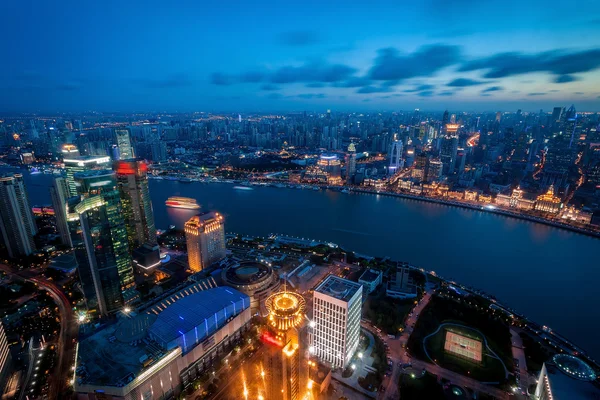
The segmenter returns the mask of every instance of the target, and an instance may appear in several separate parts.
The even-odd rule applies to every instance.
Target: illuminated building
[[[133,148],[131,143],[130,130],[127,128],[117,128],[114,130],[116,138],[116,143],[119,150],[119,160],[125,160],[134,158],[134,153]]]
[[[274,271],[272,267],[264,263],[253,261],[243,261],[241,262],[224,268],[221,274],[221,278],[225,284],[234,288],[244,293],[250,297],[250,302],[251,310],[253,315],[257,313],[264,314],[261,309],[261,306],[269,296],[280,288],[280,281],[277,274]]]
[[[391,298],[404,299],[414,298],[417,297],[417,288],[410,276],[410,269],[407,267],[402,265],[398,265],[395,272],[388,283],[386,289],[386,296]]]
[[[304,394],[305,385],[302,384],[301,373],[302,357],[302,350],[300,345],[299,328],[305,320],[305,300],[301,295],[286,290],[273,294],[266,300],[265,304],[268,311],[268,324],[274,335],[274,345],[265,352],[264,364],[268,374],[269,382],[266,388],[266,398],[270,399],[293,400],[300,400]],[[270,335],[266,331],[263,335]]]
[[[33,154],[34,153],[27,152],[29,153],[23,153],[21,154],[21,158],[22,164],[27,165],[31,164],[35,162],[35,158]]]
[[[70,230],[68,224],[67,211],[67,201],[69,197],[69,188],[66,179],[62,177],[56,177],[53,181],[50,191],[54,212],[56,223],[56,227],[62,243],[63,244],[69,247],[73,247]]]
[[[512,193],[510,196],[502,194],[498,194],[496,197],[496,203],[501,206],[520,209],[525,210],[533,210],[535,206],[535,201],[528,199],[524,197],[524,191],[518,187],[512,191]]]
[[[573,206],[571,206],[563,209],[559,217],[564,220],[586,224],[590,224],[592,219],[592,213],[587,212],[577,209]]]
[[[75,207],[75,212],[79,215],[82,235],[87,255],[87,264],[79,268],[88,268],[94,285],[95,298],[99,311],[103,315],[108,315],[119,311],[126,304],[134,300],[136,296],[131,256],[127,240],[127,230],[125,225],[119,193],[114,173],[109,170],[99,170],[76,173],[74,178],[79,190],[83,195],[83,199]],[[82,285],[89,282],[82,281]]]
[[[35,251],[34,235],[36,234],[36,228],[22,174],[12,174],[0,177],[0,232],[3,243],[9,257],[13,258],[27,256]]]
[[[66,175],[67,184],[69,188],[69,196],[76,196],[79,194],[73,177],[75,173],[97,169],[102,169],[108,167],[110,162],[110,157],[106,156],[76,156],[63,159]]]
[[[0,382],[4,382],[0,390],[4,389],[4,383],[6,382],[5,378],[10,362],[10,352],[8,343],[5,331],[1,319],[0,322]]]
[[[346,157],[346,182],[352,182],[353,178],[356,173],[356,149],[354,143],[350,143]]]
[[[133,160],[122,160],[114,163],[113,169],[116,173],[116,176],[121,199],[123,213],[127,229],[128,239],[130,249],[137,249],[147,242],[150,246],[156,244],[156,230],[151,200],[148,186],[147,167],[145,161]]]
[[[241,345],[242,335],[249,327],[251,316],[248,297],[232,288],[219,287],[204,289],[199,285],[185,288],[187,295],[172,296],[167,301],[142,307],[116,322],[100,329],[92,335],[82,339],[78,346],[73,388],[79,400],[117,399],[140,400],[155,400],[176,398],[197,379],[214,371],[222,355],[229,353],[235,346]]]
[[[562,202],[560,198],[554,195],[554,187],[550,185],[548,192],[537,197],[535,205],[535,210],[540,211],[556,214],[559,213],[562,206]]]
[[[311,344],[314,350],[315,356],[325,363],[330,365],[334,368],[343,368],[347,366],[358,346],[359,340],[362,299],[362,285],[333,275],[329,275],[314,291],[313,304],[313,327]]]
[[[317,163],[318,167],[327,174],[327,182],[330,184],[341,184],[341,163],[337,155],[333,154],[321,154]]]
[[[77,147],[73,144],[63,144],[61,149],[61,153],[62,153],[64,158],[67,158],[80,156],[80,153]]]
[[[444,164],[438,159],[429,160],[425,174],[426,182],[435,182],[441,179]]]
[[[458,136],[449,133],[449,134],[441,139],[442,140],[440,154],[440,159],[443,164],[443,172],[447,174],[452,174],[454,171],[457,157],[458,145]],[[446,125],[450,126],[451,124]]]
[[[389,153],[389,161],[390,159],[389,168],[389,175],[392,175],[402,168],[402,156],[403,146],[402,141],[394,140],[391,145]]]
[[[222,215],[215,211],[211,212],[206,212],[193,217],[185,223],[184,229],[186,238],[189,268],[194,272],[198,272],[223,259],[226,255],[224,225],[224,219]]]
[[[362,285],[364,290],[369,294],[375,291],[376,288],[381,284],[382,280],[382,272],[374,269],[366,269],[360,277],[358,283]]]

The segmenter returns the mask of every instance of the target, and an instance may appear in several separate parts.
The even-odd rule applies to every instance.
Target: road
[[[64,294],[53,282],[41,277],[37,276],[38,271],[27,270],[19,271],[15,271],[9,266],[4,264],[0,264],[0,269],[10,275],[37,284],[39,288],[47,291],[56,303],[59,310],[60,318],[60,333],[57,345],[58,360],[56,370],[52,373],[48,398],[51,399],[60,398],[59,394],[64,392],[71,377],[72,372],[71,368],[74,363],[74,354],[75,346],[74,339],[76,339],[78,334],[78,325],[75,320],[70,302]]]
[[[512,354],[514,359],[518,360],[519,364],[519,386],[522,392],[524,391],[526,394],[530,382],[528,373],[527,369],[526,360],[522,339],[519,334],[521,330],[515,327],[511,327],[510,332],[511,332]]]

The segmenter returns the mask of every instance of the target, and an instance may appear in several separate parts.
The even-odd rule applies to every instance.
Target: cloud
[[[555,89],[551,89],[553,90],[549,90],[548,92],[553,93],[559,92],[559,90]]]
[[[563,83],[569,83],[574,81],[578,81],[576,80],[580,79],[572,75],[559,75],[561,76],[557,76],[554,80],[554,83],[562,84]]]
[[[356,93],[366,94],[375,93],[387,93],[392,91],[391,88],[387,87],[379,86],[381,87],[371,85],[367,85],[357,90]]]
[[[586,93],[582,92],[574,92],[575,95],[583,95]]]
[[[255,71],[249,71],[244,73],[240,74],[239,79],[240,82],[245,83],[256,83],[260,82],[265,78],[265,74],[263,72]]]
[[[280,88],[279,86],[267,83],[262,85],[261,85],[260,89],[266,91],[273,91],[280,90]]]
[[[321,93],[316,94],[314,93],[306,93],[302,94],[298,94],[297,97],[304,99],[322,99],[326,97],[325,94]]]
[[[227,75],[220,73],[213,73],[210,77],[210,82],[215,85],[224,86],[233,85],[231,84],[235,83],[235,78],[229,75]]]
[[[455,29],[451,30],[445,30],[436,32],[429,35],[432,38],[455,38],[460,37],[469,36],[475,33],[475,31],[474,30],[466,29]]]
[[[528,93],[528,96],[543,96],[547,94],[548,93],[542,92],[531,92],[533,93]]]
[[[391,48],[380,49],[374,63],[369,72],[369,77],[374,80],[389,81],[400,81],[411,78],[423,76],[431,76],[441,69],[457,63],[460,59],[460,48],[456,46],[438,44],[421,47],[412,54],[402,54],[397,49]]]
[[[372,82],[369,78],[365,77],[352,77],[347,80],[342,82],[337,82],[332,85],[335,87],[352,88],[356,87],[360,87],[370,85]]]
[[[55,86],[55,89],[61,91],[76,91],[80,89],[81,87],[81,85],[76,83],[63,83]]]
[[[298,31],[291,31],[282,33],[279,37],[279,41],[283,44],[288,46],[299,47],[313,45],[319,43],[320,41],[319,35],[315,31],[300,30]]]
[[[449,91],[443,91],[439,93],[438,92],[438,96],[452,96],[457,92],[451,91],[447,90]]]
[[[452,87],[466,87],[480,85],[485,83],[486,82],[465,78],[457,78],[447,84],[447,86]]]
[[[168,89],[186,87],[191,86],[192,82],[187,75],[183,74],[176,74],[163,79],[152,79],[142,80],[141,83],[144,87],[151,89]]]
[[[324,83],[320,82],[314,82],[304,85],[308,88],[322,88],[326,86]]]
[[[434,94],[434,92],[430,90],[425,90],[427,91],[422,91],[418,93],[418,96],[423,97],[432,97]]]
[[[273,73],[269,78],[270,82],[282,84],[285,83],[310,82],[336,82],[345,80],[352,76],[356,71],[356,69],[342,64],[336,64],[330,65],[322,63],[310,63],[299,67],[291,66],[287,66],[280,68]]]
[[[492,86],[482,90],[481,93],[489,93],[499,91],[503,91],[504,89],[503,87],[499,86]]]
[[[430,84],[421,84],[412,89],[408,89],[403,91],[406,93],[411,93],[428,90],[431,90],[435,88],[435,86]]]
[[[483,76],[486,78],[501,78],[535,72],[546,72],[555,75],[561,76],[590,71],[600,68],[600,49],[591,49],[593,50],[575,51],[568,51],[556,50],[533,54],[528,54],[516,52],[505,53],[501,53],[468,62],[462,65],[459,70],[462,72],[481,70],[486,70]]]
[[[283,95],[280,93],[270,93],[266,96],[268,99],[272,99],[274,100],[283,98]]]

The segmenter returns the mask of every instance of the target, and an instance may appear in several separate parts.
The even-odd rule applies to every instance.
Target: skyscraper
[[[398,171],[402,166],[402,156],[403,146],[402,142],[398,140],[394,140],[391,145],[389,156],[390,161],[389,168],[389,175],[392,175]]]
[[[446,135],[442,140],[440,154],[440,159],[443,164],[444,172],[447,174],[453,174],[455,167],[458,148],[458,137],[455,135]]]
[[[6,334],[3,327],[2,321],[0,319],[0,382],[3,382],[0,386],[0,391],[2,391],[6,382],[5,377],[8,368],[10,355],[9,347],[7,339]]]
[[[350,143],[346,157],[346,182],[349,183],[353,180],[354,176],[356,173],[356,149],[354,143]]]
[[[118,189],[114,173],[108,170],[78,172],[74,177],[83,194],[83,200],[74,208],[81,220],[81,229],[87,253],[90,271],[93,281],[99,312],[103,315],[108,315],[117,311],[134,298],[134,277],[131,257],[127,241],[127,233]]]
[[[343,368],[347,366],[358,347],[359,339],[362,299],[362,285],[330,274],[314,291],[313,304],[313,318],[312,347],[316,356],[324,362],[331,364],[333,368]]]
[[[53,206],[56,223],[56,227],[62,244],[72,248],[73,245],[68,224],[67,213],[67,201],[69,197],[69,188],[66,179],[62,177],[58,177],[54,179],[53,184],[50,188],[50,192]]]
[[[36,232],[36,228],[24,183],[22,173],[0,177],[0,231],[3,243],[5,247],[9,257],[14,258],[30,255],[35,249],[34,236]]]
[[[134,154],[133,147],[131,141],[130,130],[127,128],[115,128],[116,143],[118,147],[119,151],[119,159],[122,160],[130,159],[134,158]]]
[[[110,157],[106,156],[76,156],[63,159],[66,175],[66,179],[69,190],[69,196],[75,196],[79,195],[73,176],[79,172],[108,167],[110,163]]]
[[[206,268],[212,264],[221,260],[226,256],[224,225],[224,219],[222,215],[217,212],[212,211],[203,213],[193,217],[185,223],[184,229],[186,237],[189,267],[194,272],[198,272]]]
[[[123,160],[115,162],[113,166],[116,176],[121,199],[123,215],[127,229],[128,242],[131,250],[138,248],[146,243],[152,245],[156,244],[156,231],[152,206],[148,187],[147,166],[144,161],[134,160]]]

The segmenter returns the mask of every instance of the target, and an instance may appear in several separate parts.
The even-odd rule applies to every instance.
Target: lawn
[[[468,326],[478,329],[485,335],[489,346],[499,356],[510,371],[512,367],[511,336],[508,325],[498,316],[491,313],[487,307],[483,307],[473,298],[459,300],[451,299],[435,295],[419,317],[408,342],[408,347],[412,356],[422,360],[429,361],[423,349],[423,339],[428,335],[434,332],[442,323],[451,322]],[[504,381],[504,373],[498,378],[498,373],[500,364],[497,360],[491,361],[488,368],[486,362],[479,368],[479,372],[474,372],[476,364],[459,358],[443,354],[444,332],[431,338],[428,342],[428,346],[441,349],[433,358],[437,359],[443,356],[448,368],[483,381]],[[488,361],[489,357],[485,356],[484,361]]]
[[[446,338],[446,329],[442,328],[437,334],[426,340],[425,345],[429,354],[435,361],[439,365],[447,369],[483,382],[501,382],[505,380],[505,371],[500,361],[487,355],[488,351],[483,344],[483,358],[481,363],[476,362],[445,351],[444,346]],[[478,334],[472,330],[451,326],[450,330],[462,335],[467,335],[483,342],[483,338]]]

